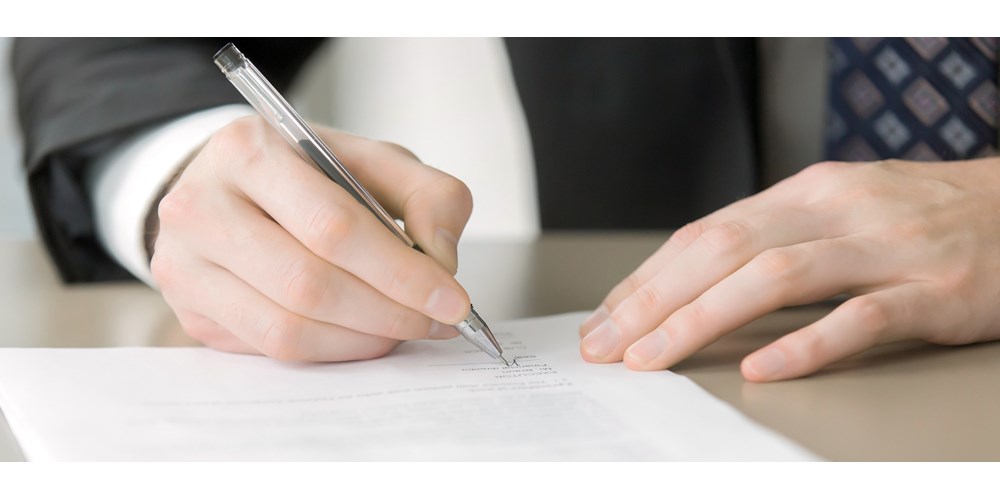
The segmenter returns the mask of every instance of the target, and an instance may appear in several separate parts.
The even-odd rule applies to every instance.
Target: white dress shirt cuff
[[[216,131],[238,118],[255,113],[251,106],[234,104],[214,108],[194,113],[140,132],[104,156],[99,158],[87,169],[85,182],[91,198],[97,235],[107,252],[136,277],[155,288],[150,271],[144,240],[145,221],[155,199],[183,162],[194,150],[204,144]]]

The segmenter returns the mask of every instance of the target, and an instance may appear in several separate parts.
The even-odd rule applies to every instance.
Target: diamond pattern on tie
[[[1000,97],[998,94],[997,86],[991,82],[985,81],[969,95],[969,105],[978,116],[989,125],[995,128],[997,127],[998,114],[1000,114]]]
[[[898,150],[910,140],[911,134],[907,128],[897,117],[893,112],[887,110],[881,117],[874,121],[873,126],[876,133],[886,145],[894,150]]]
[[[861,72],[856,72],[848,78],[843,87],[843,93],[848,102],[855,114],[863,118],[867,118],[882,106],[883,102],[882,95],[872,82]]]
[[[947,102],[943,96],[938,92],[934,88],[926,79],[921,78],[909,86],[904,92],[902,97],[904,102],[907,107],[924,125],[929,126],[935,123],[948,111],[949,107]]]
[[[976,72],[969,63],[964,60],[957,52],[953,52],[944,58],[939,67],[942,73],[949,78],[956,88],[961,90],[971,81],[976,77]]]
[[[944,140],[957,152],[965,158],[971,147],[976,143],[976,135],[956,116],[952,116],[941,128],[939,133]]]
[[[888,158],[901,158],[916,161],[936,161],[975,158],[997,154],[1000,109],[997,80],[1000,49],[997,38],[926,38],[877,38],[831,39],[829,46],[830,70],[830,100],[825,133],[827,158],[848,161],[865,161]]]
[[[910,66],[901,58],[897,52],[890,47],[886,47],[876,56],[875,63],[878,68],[893,85],[897,85],[911,74]]]

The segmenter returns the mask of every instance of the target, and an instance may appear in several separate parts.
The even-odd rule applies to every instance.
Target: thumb
[[[439,263],[453,275],[457,272],[458,264],[457,245],[471,214],[473,205],[471,192],[463,182],[452,176],[441,173],[441,177],[425,185],[413,193],[403,208],[402,214],[406,231],[427,255]]]

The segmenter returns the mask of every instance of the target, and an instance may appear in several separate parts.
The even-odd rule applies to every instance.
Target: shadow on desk
[[[1000,341],[962,346],[939,346],[916,340],[883,345],[834,364],[809,377],[774,383],[754,383],[745,381],[737,371],[743,357],[784,335],[814,321],[830,311],[830,307],[803,307],[778,312],[748,325],[672,368],[678,373],[689,377],[717,396],[733,404],[750,417],[781,432],[826,458],[836,460],[956,460],[997,460],[1000,456],[1000,434],[982,419],[984,415],[1000,415],[1000,391],[995,390],[995,381],[1000,380]]]

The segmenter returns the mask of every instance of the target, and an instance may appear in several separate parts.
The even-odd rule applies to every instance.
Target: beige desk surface
[[[742,356],[787,332],[820,317],[828,308],[814,307],[780,311],[739,330],[674,369],[759,422],[787,436],[829,460],[1000,460],[1000,342],[948,349],[914,342],[884,347],[846,361],[809,378],[772,384],[754,384],[742,380],[737,368]],[[134,345],[191,345],[156,292],[137,284],[61,286],[40,245],[34,242],[0,242],[0,347],[88,347]],[[475,301],[477,310],[492,321],[594,308],[608,290],[661,244],[666,234],[630,233],[594,234],[550,234],[533,243],[466,244],[461,250],[460,278]],[[0,460],[18,460],[23,458],[5,422],[0,417]]]

